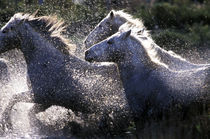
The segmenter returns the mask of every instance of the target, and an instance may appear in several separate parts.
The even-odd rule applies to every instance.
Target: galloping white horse
[[[115,71],[117,70],[115,65],[103,66],[96,64],[91,64],[74,56],[74,55],[68,52],[67,48],[71,46],[68,42],[61,34],[64,29],[63,22],[59,21],[56,17],[49,16],[37,17],[28,14],[16,13],[10,20],[0,31],[0,53],[16,48],[21,49],[26,61],[28,78],[31,85],[31,91],[15,95],[5,111],[3,120],[8,120],[10,111],[14,104],[21,101],[38,103],[47,108],[52,105],[57,105],[72,109],[74,111],[79,111],[83,113],[94,113],[101,116],[98,117],[104,120],[101,124],[102,128],[108,124],[106,120],[112,119],[112,127],[120,126],[116,124],[124,124],[123,119],[128,121],[129,113],[129,108],[125,97],[124,92],[119,76]],[[122,130],[122,128],[117,129]]]
[[[158,58],[157,51],[154,46],[155,45],[152,39],[142,33],[136,34],[137,33],[131,34],[131,30],[117,33],[105,40],[91,47],[86,53],[85,59],[89,61],[106,62],[115,62],[119,69],[120,74],[128,101],[133,112],[135,117],[140,118],[151,117],[156,118],[160,115],[164,114],[167,115],[171,112],[172,114],[177,113],[181,111],[183,113],[189,107],[193,107],[196,113],[201,110],[203,105],[207,103],[210,99],[210,67],[202,67],[200,68],[182,71],[173,71],[168,68],[166,64],[161,62]]]
[[[123,28],[129,28],[134,32],[140,29],[144,29],[144,34],[148,36],[149,37],[150,36],[148,32],[144,26],[142,20],[135,19],[130,15],[122,11],[115,11],[113,10],[91,31],[84,41],[86,48],[90,48],[93,45],[107,38],[117,32],[118,32],[120,27],[122,28],[121,26],[125,26]],[[154,49],[156,49],[157,56],[159,57],[160,61],[166,64],[170,69],[178,71],[181,70],[185,70],[207,66],[204,64],[194,64],[190,62],[185,60],[185,59],[171,51],[167,51],[163,49],[156,44],[154,42]]]

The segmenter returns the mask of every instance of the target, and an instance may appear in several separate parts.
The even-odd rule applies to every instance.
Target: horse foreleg
[[[12,126],[11,115],[11,111],[14,105],[19,102],[27,102],[29,103],[34,102],[34,96],[32,92],[33,91],[25,91],[27,92],[23,92],[18,94],[13,95],[8,105],[4,111],[1,118],[0,125],[0,135],[2,135],[9,131],[10,129],[11,131]]]
[[[35,103],[34,103],[33,107],[31,109],[28,114],[29,119],[30,123],[30,126],[33,127],[38,127],[40,133],[41,131],[42,133],[42,130],[46,131],[45,129],[47,128],[37,117],[36,115],[41,112],[43,112],[51,106],[52,105],[48,105],[44,104],[46,105]]]

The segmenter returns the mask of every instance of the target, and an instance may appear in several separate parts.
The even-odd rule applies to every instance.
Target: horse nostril
[[[90,56],[90,52],[88,51],[87,51],[85,53],[85,60],[91,62],[93,62],[93,58],[94,57]]]
[[[85,58],[88,57],[89,53],[89,51],[86,51],[85,54]]]

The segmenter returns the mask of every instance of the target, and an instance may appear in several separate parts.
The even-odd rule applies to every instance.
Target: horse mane
[[[125,23],[129,23],[127,24],[133,25],[138,28],[145,28],[143,21],[141,19],[133,18],[133,16],[125,12],[123,11],[125,10],[121,10],[117,11],[112,10],[114,14],[115,15],[125,18],[127,22]]]
[[[138,23],[137,25],[130,22],[126,22],[126,23],[121,26],[120,25],[119,32],[124,32],[130,30],[132,30],[132,37],[138,40],[142,45],[145,49],[151,60],[157,64],[162,65],[166,67],[169,67],[166,64],[161,61],[161,59],[167,57],[171,57],[179,59],[183,61],[185,61],[187,60],[183,58],[172,51],[169,51],[165,50],[156,44],[152,38],[148,30],[147,31],[145,27],[144,29],[144,25],[142,28],[139,28]]]
[[[122,29],[126,30],[132,29],[132,32],[137,32],[135,33],[139,32],[139,29],[144,29],[144,35],[148,36],[146,37],[151,37],[150,32],[151,31],[148,31],[144,25],[143,21],[140,19],[135,18],[131,15],[125,12],[123,11],[125,10],[121,10],[117,11],[112,10],[114,13],[116,15],[124,18],[127,22],[120,27],[121,29],[118,29],[122,31]]]
[[[163,49],[156,44],[153,40],[151,36],[150,31],[148,31],[144,25],[142,20],[141,19],[137,19],[133,18],[133,16],[127,13],[122,10],[116,11],[112,10],[115,15],[118,16],[123,17],[127,22],[120,26],[119,31],[119,32],[123,32],[127,31],[131,29],[134,36],[136,38],[141,42],[143,46],[146,50],[148,54],[152,61],[158,64],[165,65],[163,66],[168,67],[168,66],[160,60],[165,57],[171,57],[179,59],[183,61],[187,61],[185,59],[171,51],[168,51]],[[167,58],[169,59],[171,58]],[[143,45],[144,44],[146,45]]]
[[[137,19],[133,18],[133,16],[127,13],[122,10],[116,11],[113,10],[114,14],[117,16],[119,16],[124,18],[128,21],[125,23],[119,28],[119,32],[124,32],[130,30],[132,30],[132,35],[131,35],[133,38],[138,40],[142,45],[146,51],[148,55],[153,62],[163,66],[167,67],[167,65],[160,61],[160,57],[157,54],[158,49],[156,49],[155,45],[156,45],[152,39],[152,38],[149,32],[144,25],[142,20],[141,19]]]
[[[139,29],[135,28],[134,32],[132,27],[131,30],[131,38],[131,39],[136,40],[142,45],[145,50],[151,61],[159,65],[161,65],[168,68],[168,66],[159,59],[161,59],[157,53],[159,52],[157,51],[161,51],[165,49],[161,49],[161,50],[156,48],[156,45],[153,40],[144,29]],[[120,34],[121,33],[127,31],[127,29],[131,29],[129,28],[128,28],[130,25],[126,23],[127,24],[122,25],[119,29]]]
[[[37,31],[42,34],[43,38],[44,37],[52,43],[54,44],[54,46],[62,52],[66,54],[69,54],[70,50],[72,53],[75,49],[75,46],[69,42],[69,41],[62,33],[66,31],[66,25],[65,27],[64,22],[61,18],[60,21],[56,15],[43,16],[37,17],[36,18],[34,14],[30,14],[26,13],[27,14],[22,13],[18,13],[13,16],[17,19],[23,20],[23,21],[28,23]]]

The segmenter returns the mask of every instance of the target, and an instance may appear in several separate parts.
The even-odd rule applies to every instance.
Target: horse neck
[[[133,78],[138,76],[139,79],[145,79],[142,77],[149,74],[147,73],[149,73],[154,70],[156,66],[155,66],[156,64],[152,62],[146,51],[143,47],[139,41],[132,39],[134,38],[129,38],[127,41],[127,51],[124,56],[123,60],[117,63],[119,68],[120,73],[123,83],[130,82],[130,80],[133,80]]]
[[[29,26],[28,25],[27,30],[23,31],[20,31],[21,41],[21,46],[20,48],[23,53],[27,64],[30,64],[30,62],[35,61],[42,59],[45,61],[48,60],[56,59],[57,60],[62,59],[63,57],[62,53],[53,46],[53,44],[48,41],[37,32],[36,32]]]
[[[53,68],[57,69],[62,66],[65,66],[62,64],[69,64],[74,66],[71,66],[70,70],[74,71],[76,69],[80,71],[81,72],[85,72],[85,69],[98,70],[104,69],[102,68],[106,66],[93,65],[83,60],[82,60],[75,56],[71,54],[67,55],[65,55],[55,48],[52,43],[47,40],[43,37],[39,33],[34,31],[33,28],[29,27],[27,31],[21,32],[22,39],[21,44],[21,48],[20,48],[24,55],[27,65],[30,65],[31,65],[33,69],[37,64],[38,62],[39,64],[40,65],[45,64],[50,62],[51,64],[50,63],[51,68]],[[29,66],[27,67],[30,68]]]

